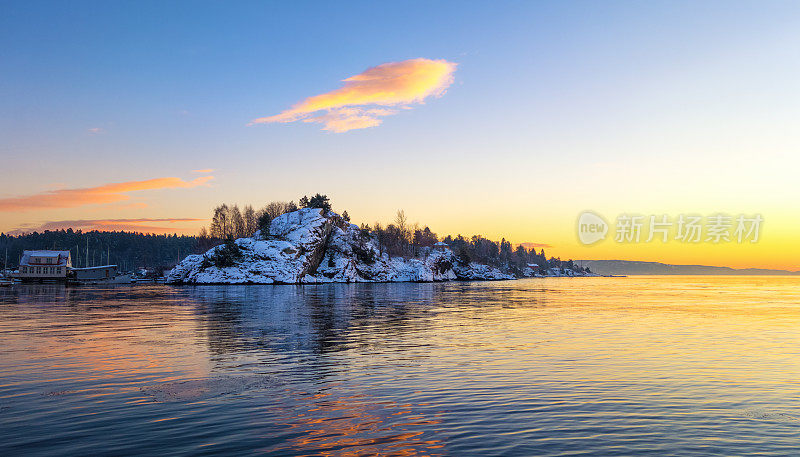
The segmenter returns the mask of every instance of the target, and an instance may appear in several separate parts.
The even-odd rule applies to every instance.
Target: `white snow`
[[[234,266],[223,268],[212,266],[203,267],[203,257],[212,255],[220,246],[210,249],[205,255],[189,255],[168,274],[168,283],[213,284],[304,284],[339,282],[424,282],[458,280],[498,280],[515,278],[493,267],[474,263],[460,265],[452,251],[447,247],[430,251],[418,258],[389,257],[384,251],[382,255],[374,238],[362,233],[358,226],[346,222],[336,214],[318,209],[302,209],[276,217],[272,222],[267,235],[258,233],[252,238],[243,238],[235,241],[244,255]]]

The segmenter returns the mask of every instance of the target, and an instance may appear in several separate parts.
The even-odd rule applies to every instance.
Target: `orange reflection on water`
[[[208,354],[193,346],[182,343],[202,338],[201,325],[190,310],[182,310],[165,301],[138,305],[129,301],[116,301],[117,294],[129,294],[131,289],[89,289],[92,300],[86,299],[87,289],[72,289],[59,285],[33,285],[15,287],[18,317],[10,307],[5,310],[10,320],[0,324],[0,332],[4,333],[3,346],[7,356],[0,366],[16,367],[17,358],[32,359],[44,362],[55,372],[73,374],[46,379],[54,392],[61,392],[62,386],[73,382],[110,381],[116,387],[122,379],[142,380],[157,376],[162,381],[207,376],[209,372]],[[107,394],[100,390],[95,393],[84,392],[85,396],[90,397]]]
[[[444,447],[443,442],[437,439],[423,439],[424,428],[439,424],[441,420],[434,418],[425,418],[421,412],[413,410],[418,407],[411,404],[399,404],[393,401],[380,401],[363,394],[334,398],[329,394],[316,394],[302,393],[297,396],[298,405],[308,405],[300,412],[286,411],[289,415],[284,421],[286,427],[300,434],[286,445],[269,451],[287,451],[295,453],[310,453],[327,456],[401,456],[442,455],[436,451]],[[405,416],[401,421],[399,416]]]

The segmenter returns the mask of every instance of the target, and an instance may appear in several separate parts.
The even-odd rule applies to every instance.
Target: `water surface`
[[[800,455],[800,277],[630,277],[626,278],[558,278],[497,282],[296,286],[221,286],[175,287],[159,285],[66,288],[52,285],[16,286],[0,290],[0,455],[211,455],[215,454],[322,455]]]

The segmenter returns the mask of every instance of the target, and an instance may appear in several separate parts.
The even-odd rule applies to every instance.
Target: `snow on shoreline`
[[[391,257],[386,253],[381,254],[375,240],[361,231],[355,224],[350,224],[334,213],[312,208],[305,208],[276,217],[271,223],[268,234],[257,233],[251,238],[242,238],[235,241],[242,253],[242,258],[229,267],[208,266],[203,256],[211,256],[223,246],[218,246],[201,255],[189,255],[166,276],[169,284],[306,284],[368,282],[432,282],[456,280],[507,280],[516,278],[493,267],[477,263],[461,264],[449,247],[438,247],[418,258]]]

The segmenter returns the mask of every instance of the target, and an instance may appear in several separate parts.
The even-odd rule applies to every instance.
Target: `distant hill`
[[[585,267],[588,266],[592,272],[608,275],[800,275],[800,272],[783,270],[751,268],[737,269],[726,267],[721,267],[697,265],[675,265],[653,262],[618,260],[577,260],[577,264]]]

